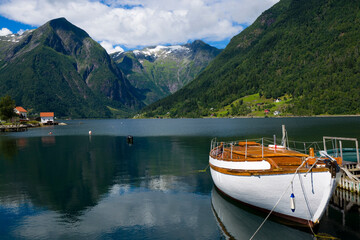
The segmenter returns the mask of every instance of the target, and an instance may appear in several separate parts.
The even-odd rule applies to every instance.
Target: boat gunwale
[[[250,176],[271,175],[277,175],[294,174],[294,173],[296,169],[294,168],[289,169],[283,168],[274,169],[254,170],[250,170],[234,169],[219,167],[209,163],[210,166],[213,170],[223,174],[239,176]],[[323,172],[328,172],[330,168],[324,167],[320,167],[316,168],[312,168],[311,171],[312,173]],[[297,173],[305,173],[309,172],[310,168],[300,168]]]

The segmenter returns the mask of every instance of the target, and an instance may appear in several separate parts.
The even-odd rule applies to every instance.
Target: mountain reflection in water
[[[204,168],[207,163],[207,139],[168,137],[150,138],[138,137],[133,145],[129,146],[123,137],[105,136],[43,136],[23,139],[10,138],[0,139],[2,144],[14,146],[10,153],[6,153],[6,158],[0,155],[0,219],[10,218],[14,221],[4,221],[3,228],[0,232],[2,236],[14,236],[27,239],[37,238],[46,239],[54,237],[62,239],[103,238],[110,235],[119,236],[124,235],[131,239],[148,238],[166,239],[170,236],[177,238],[192,238],[196,236],[204,239],[220,236],[208,204],[212,183],[207,173],[197,174],[195,170]],[[202,146],[198,148],[190,148],[194,140]],[[202,155],[204,159],[192,157]]]

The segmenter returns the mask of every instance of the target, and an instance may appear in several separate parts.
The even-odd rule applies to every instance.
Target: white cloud
[[[2,28],[1,30],[0,28],[0,36],[5,36],[13,33],[8,29],[6,28]]]
[[[0,14],[8,18],[24,23],[39,26],[51,19],[59,17],[64,17],[74,24],[88,32],[91,37],[98,41],[129,47],[144,46],[168,43],[172,44],[185,42],[196,39],[203,39],[209,41],[221,41],[237,34],[242,30],[241,24],[245,23],[250,24],[265,10],[271,6],[279,0],[104,0],[100,2],[93,0],[10,0],[0,3]]]
[[[119,46],[115,46],[111,43],[106,41],[102,41],[101,43],[100,41],[101,46],[110,54],[116,52],[124,52],[124,49]]]

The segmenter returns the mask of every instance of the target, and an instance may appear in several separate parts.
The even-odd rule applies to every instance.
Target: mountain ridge
[[[119,53],[115,53],[111,55],[120,69],[124,72],[126,76],[133,85],[141,90],[146,97],[145,102],[149,104],[164,97],[174,93],[182,87],[192,81],[208,64],[211,60],[222,51],[205,43],[200,40],[196,40],[193,42],[182,45],[158,46],[147,47],[141,50],[135,50]]]
[[[282,0],[258,17],[254,23],[239,34],[233,37],[228,45],[209,65],[196,79],[174,94],[151,105],[144,108],[142,112],[149,117],[159,115],[163,116],[170,112],[171,117],[193,117],[210,116],[210,109],[220,109],[247,95],[258,93],[269,98],[276,98],[287,95],[291,96],[292,100],[285,112],[292,115],[345,114],[358,114],[360,107],[358,94],[360,85],[359,80],[359,46],[356,41],[360,23],[359,6],[356,1],[310,0]]]
[[[0,83],[5,87],[0,90],[0,94],[13,96],[18,105],[23,105],[37,112],[42,111],[54,111],[57,116],[88,117],[111,117],[112,113],[107,106],[119,109],[130,114],[144,106],[141,99],[143,97],[139,91],[131,85],[106,52],[98,43],[91,39],[87,33],[69,22],[64,17],[51,20],[33,31],[26,32],[18,41],[11,44],[0,41],[0,54],[1,58],[0,67]]]

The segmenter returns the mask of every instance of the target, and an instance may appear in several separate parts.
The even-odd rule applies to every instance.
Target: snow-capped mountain
[[[34,31],[35,30],[29,30],[25,31],[20,34],[19,33],[13,34],[9,34],[4,36],[0,36],[0,41],[5,42],[10,42],[15,43],[20,42],[20,40],[24,38],[28,34]]]
[[[182,46],[178,45],[172,46],[160,46],[162,45],[154,47],[149,47],[142,50],[134,50],[133,52],[136,56],[140,56],[142,55],[147,56],[151,56],[155,58],[163,58],[168,56],[172,54],[177,54],[182,53],[184,54],[189,53],[190,55],[191,51],[191,50],[189,46]]]
[[[175,92],[195,78],[221,50],[213,47],[199,40],[197,40],[192,43],[183,45],[163,46],[158,46],[148,47],[141,50],[136,50],[125,52],[119,52],[111,55],[121,70],[125,73],[127,77],[133,85],[143,91],[146,96],[145,103],[149,104]]]

